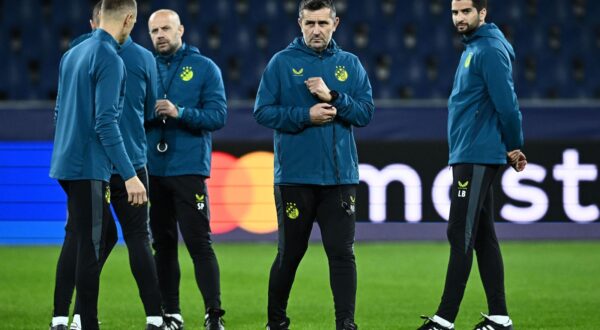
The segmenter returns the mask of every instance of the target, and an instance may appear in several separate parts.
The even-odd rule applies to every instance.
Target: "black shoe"
[[[506,325],[502,325],[495,322],[490,319],[488,315],[481,313],[484,319],[479,323],[475,326],[474,330],[513,330],[512,324],[512,320]]]
[[[165,315],[163,318],[165,323],[165,329],[170,330],[182,330],[184,329],[184,325],[183,321],[180,321],[174,317]]]
[[[224,319],[223,321],[222,317],[225,313],[225,311],[221,309],[217,309],[209,308],[205,316],[205,321],[204,323],[206,330],[225,330],[224,323]]]
[[[266,329],[269,330],[289,330],[290,320],[290,319],[286,317],[285,320],[284,320],[280,322],[270,322],[266,325]]]
[[[358,326],[352,321],[354,320],[346,319],[342,322],[340,330],[358,330]]]
[[[145,330],[168,330],[166,323],[165,324],[164,321],[162,326],[158,326],[151,324],[146,324],[146,326]]]
[[[53,326],[50,323],[50,328],[48,329],[53,330],[68,330],[68,326],[66,325],[61,325],[63,324],[59,325]]]
[[[423,325],[420,327],[416,329],[419,330],[451,330],[451,328],[448,328],[441,325],[432,320],[434,319],[433,318],[426,316],[421,316],[421,318],[425,320]]]

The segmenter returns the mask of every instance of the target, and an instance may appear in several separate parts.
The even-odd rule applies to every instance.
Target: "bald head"
[[[167,19],[171,21],[172,21],[172,23],[177,25],[181,25],[180,19],[178,14],[174,11],[169,9],[160,9],[151,14],[149,18],[149,25],[153,20],[160,19]]]
[[[175,11],[167,9],[162,9],[153,13],[150,17],[148,23],[149,32],[155,49],[161,56],[168,56],[176,52],[182,45],[182,37],[184,32],[184,28],[181,24],[179,16]]]

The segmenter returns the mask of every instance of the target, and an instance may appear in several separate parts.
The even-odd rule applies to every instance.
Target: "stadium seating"
[[[446,98],[449,94],[456,64],[463,47],[451,24],[450,1],[440,0],[421,1],[377,0],[336,0],[341,24],[334,37],[341,47],[358,55],[369,74],[376,98]],[[521,98],[600,98],[600,22],[600,2],[591,0],[505,0],[490,2],[488,21],[496,23],[513,43],[517,54],[515,64],[515,85]],[[161,8],[170,8],[179,12],[186,31],[184,38],[214,60],[223,72],[228,97],[232,99],[253,99],[264,67],[273,54],[288,45],[300,32],[296,22],[298,0],[153,0],[139,2],[138,23],[132,34],[133,40],[148,48],[152,48],[145,23],[152,11]],[[0,83],[0,100],[52,99],[56,93],[58,64],[71,39],[89,30],[88,18],[94,1],[48,0],[26,0],[16,1],[0,0],[0,38],[7,46],[0,56],[0,65],[9,77]]]

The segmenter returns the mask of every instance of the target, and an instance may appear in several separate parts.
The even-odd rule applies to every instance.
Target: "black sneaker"
[[[421,319],[425,319],[424,324],[420,327],[416,329],[419,330],[451,330],[451,328],[448,328],[441,325],[437,323],[433,320],[433,318],[426,316],[421,316]]]
[[[170,330],[167,327],[166,322],[165,324],[164,321],[162,326],[158,326],[151,324],[146,324],[146,326],[145,330]]]
[[[280,322],[269,322],[266,326],[266,330],[289,330],[290,320],[290,319],[286,317],[285,320],[284,320]]]
[[[491,320],[488,315],[481,313],[483,317],[483,321],[482,321],[475,326],[474,330],[513,330],[512,323],[513,322],[509,320],[508,324],[505,325],[499,324]]]
[[[48,329],[53,330],[69,330],[68,327],[68,325],[61,325],[63,324],[54,326],[53,327],[50,323],[50,328]]]
[[[163,318],[166,326],[164,327],[168,330],[183,330],[184,328],[184,322],[177,319],[171,316],[169,316],[165,315]]]
[[[205,321],[204,323],[206,330],[225,330],[224,323],[222,317],[225,313],[225,311],[221,309],[215,309],[209,308],[205,316]]]
[[[346,319],[342,322],[341,328],[338,329],[345,330],[358,330],[358,326],[352,321],[354,320]]]

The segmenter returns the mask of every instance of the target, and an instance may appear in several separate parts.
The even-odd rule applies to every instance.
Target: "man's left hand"
[[[507,153],[507,159],[509,164],[515,171],[520,172],[524,170],[527,164],[526,156],[525,155],[521,150],[517,149],[511,151]]]
[[[321,77],[311,77],[305,81],[305,84],[312,95],[313,95],[323,102],[330,102],[332,98],[330,94],[330,90]]]
[[[161,117],[164,118],[166,117],[177,118],[179,114],[178,108],[172,103],[167,99],[160,99],[156,101],[155,110],[157,117]]]

